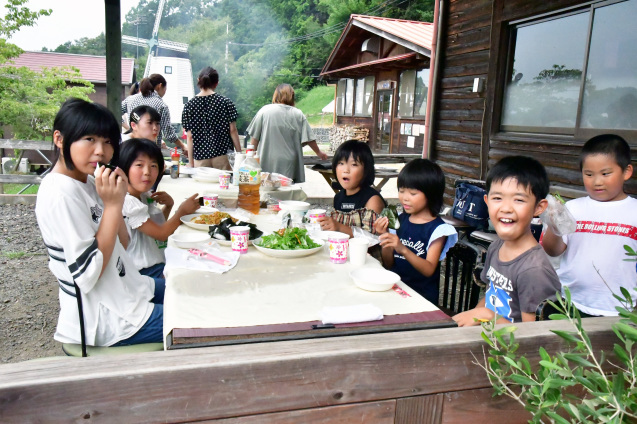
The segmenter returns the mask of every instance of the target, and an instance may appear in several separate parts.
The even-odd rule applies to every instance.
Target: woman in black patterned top
[[[232,170],[226,153],[234,147],[234,151],[241,152],[241,147],[238,132],[236,127],[237,111],[231,100],[214,92],[219,82],[219,76],[216,70],[210,67],[206,67],[200,72],[197,83],[201,91],[184,106],[182,117],[182,126],[186,130],[188,154],[190,158],[195,158],[187,165],[197,167],[204,166],[227,170]]]

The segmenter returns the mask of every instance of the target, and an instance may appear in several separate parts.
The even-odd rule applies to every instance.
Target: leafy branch
[[[637,348],[637,314],[633,309],[634,301],[627,289],[621,288],[621,296],[614,295],[624,306],[617,308],[621,319],[611,327],[621,343],[615,343],[613,350],[618,363],[606,361],[603,351],[597,355],[583,326],[579,312],[572,304],[570,291],[565,287],[565,298],[558,297],[558,302],[548,302],[558,312],[549,317],[554,320],[568,320],[576,331],[551,330],[569,345],[567,352],[559,352],[552,356],[541,346],[539,350],[540,360],[535,372],[528,359],[516,353],[519,347],[515,340],[514,333],[517,327],[509,326],[495,329],[495,320],[483,323],[482,337],[489,347],[488,354],[483,351],[484,361],[473,362],[485,370],[496,395],[507,395],[519,403],[532,414],[531,423],[619,423],[637,421]],[[611,373],[605,372],[609,368],[613,368]],[[564,388],[573,388],[563,393]]]

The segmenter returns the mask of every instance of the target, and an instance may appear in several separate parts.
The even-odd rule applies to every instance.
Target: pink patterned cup
[[[217,206],[218,195],[216,194],[204,194],[203,199],[204,203],[203,206],[212,208],[216,208]]]
[[[229,173],[220,173],[219,176],[219,185],[220,189],[228,189],[229,187],[230,180],[231,176]]]
[[[328,241],[330,258],[331,262],[337,264],[341,264],[346,263],[347,259],[349,235],[342,233],[333,233],[328,236]]]
[[[324,209],[312,209],[307,212],[307,216],[310,224],[316,224],[319,222],[319,218],[322,218],[326,216],[326,210]]]
[[[248,252],[248,244],[249,232],[250,228],[247,226],[234,226],[230,228],[231,242],[231,246],[232,250],[244,254]]]

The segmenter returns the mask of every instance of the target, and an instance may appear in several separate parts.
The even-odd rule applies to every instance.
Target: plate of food
[[[324,244],[324,240],[316,240],[309,236],[306,229],[296,228],[286,228],[261,237],[253,241],[253,245],[257,250],[266,255],[278,258],[297,258],[311,255],[321,250]]]
[[[231,217],[231,215],[225,212],[221,212],[217,210],[213,212],[205,214],[193,214],[182,216],[180,219],[183,224],[192,228],[203,231],[209,231],[209,227],[212,225],[218,225],[223,219],[227,218],[231,218],[236,220],[236,218]]]

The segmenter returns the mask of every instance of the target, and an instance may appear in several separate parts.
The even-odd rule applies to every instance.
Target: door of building
[[[377,90],[376,107],[376,131],[375,150],[379,152],[390,153],[392,123],[392,116],[393,90]]]

